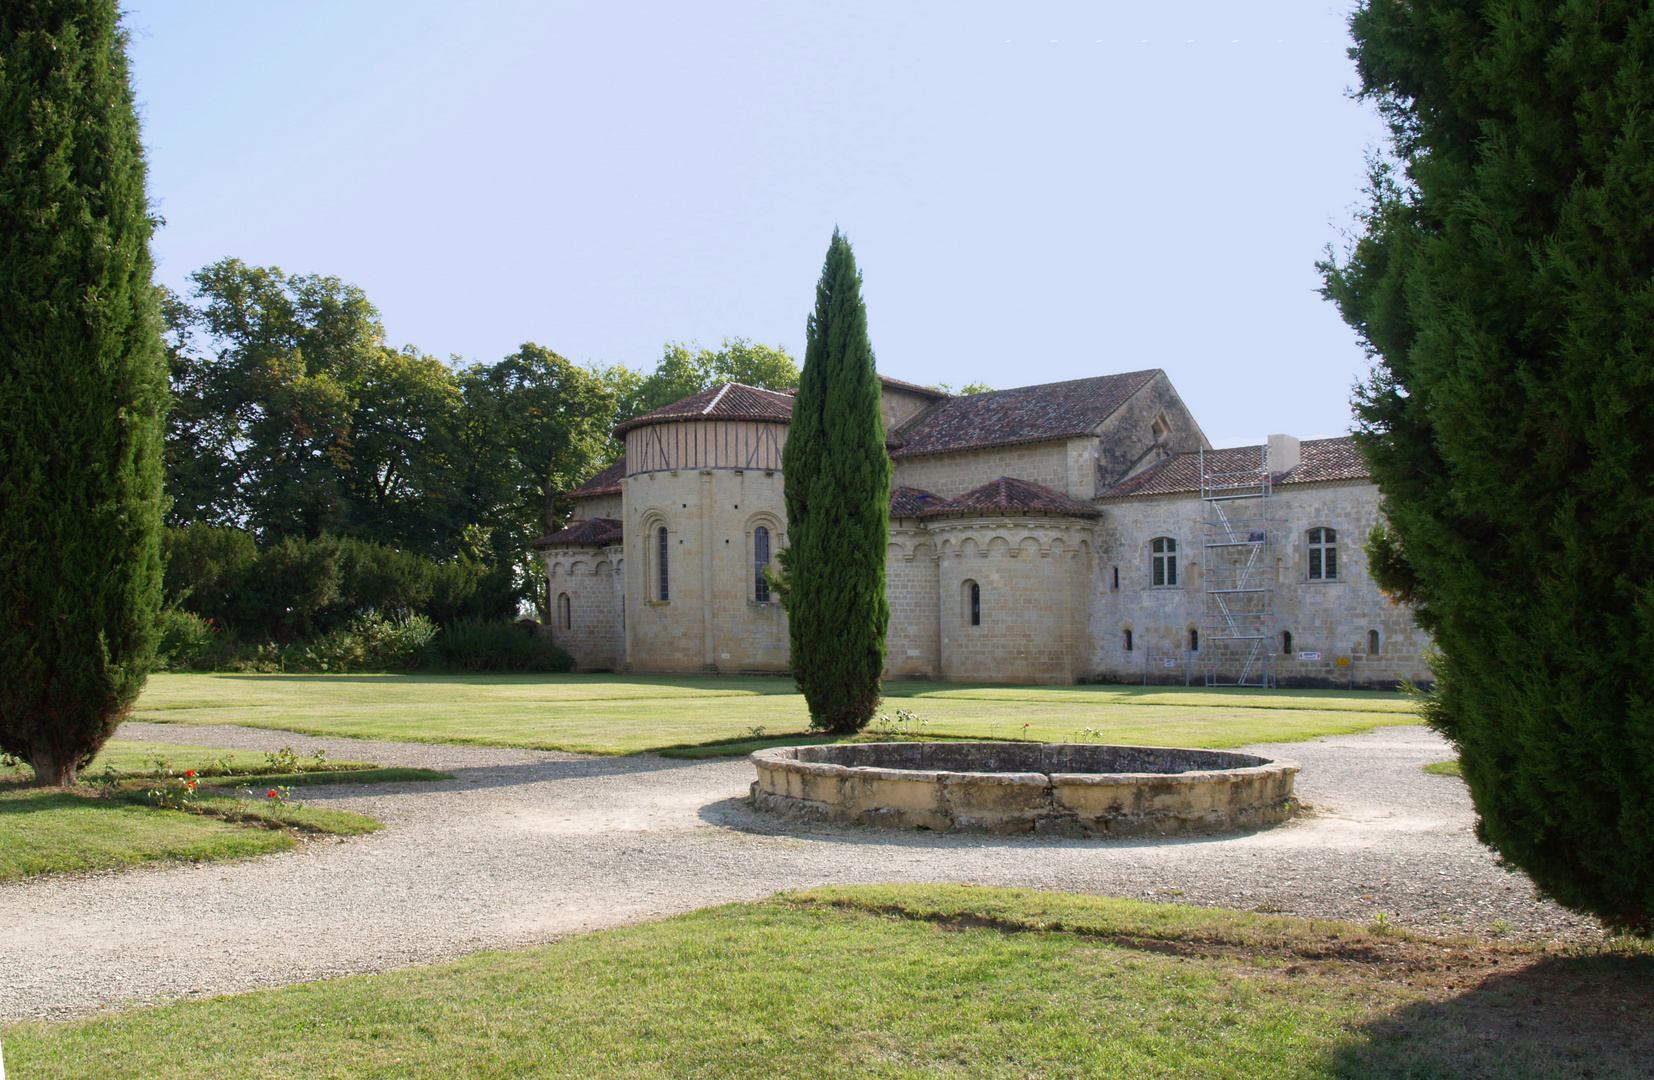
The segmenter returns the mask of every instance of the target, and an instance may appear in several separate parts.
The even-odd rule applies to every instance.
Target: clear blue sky
[[[1353,80],[1343,2],[805,2],[429,2],[425,0],[128,0],[134,65],[151,164],[151,192],[167,222],[155,240],[161,281],[181,289],[189,272],[227,255],[294,273],[329,273],[361,286],[381,311],[391,343],[492,362],[530,339],[580,361],[652,367],[666,341],[744,336],[785,346],[798,357],[823,255],[835,224],[851,238],[863,273],[873,343],[882,373],[922,383],[983,381],[997,388],[1150,367],[1165,368],[1214,442],[1229,445],[1281,431],[1313,438],[1347,431],[1349,387],[1367,369],[1363,355],[1318,288],[1313,263],[1359,205],[1365,154],[1384,134],[1372,110],[1345,96]]]

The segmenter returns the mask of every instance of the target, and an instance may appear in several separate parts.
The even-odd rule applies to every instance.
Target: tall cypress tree
[[[152,662],[160,587],[161,452],[165,373],[149,247],[153,223],[145,196],[145,169],[116,0],[11,0],[0,7],[0,659],[0,750],[30,762],[41,782],[67,784],[101,747],[139,692]]]
[[[1365,230],[1343,267],[1327,266],[1327,290],[1375,357],[1375,374],[1357,395],[1358,435],[1381,493],[1389,528],[1371,538],[1372,566],[1381,586],[1410,602],[1441,653],[1427,719],[1456,745],[1477,812],[1479,837],[1556,901],[1633,932],[1654,932],[1654,416],[1654,9],[1646,0],[1517,1],[1496,5],[1468,0],[1365,0],[1351,19],[1362,94],[1377,103],[1393,131],[1393,162],[1377,170]]]
[[[797,684],[807,701],[813,727],[839,733],[858,731],[870,720],[879,702],[889,616],[885,582],[890,466],[880,414],[880,387],[860,292],[861,280],[849,242],[835,229],[817,289],[815,310],[807,322],[807,349],[782,464],[790,548],[781,555],[786,570],[791,662]]]

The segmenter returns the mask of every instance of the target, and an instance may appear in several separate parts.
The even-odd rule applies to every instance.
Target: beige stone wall
[[[625,656],[628,670],[643,672],[777,672],[789,668],[786,617],[778,603],[757,601],[753,535],[760,525],[770,530],[772,558],[786,544],[781,474],[776,470],[686,469],[651,472],[627,477],[625,526],[626,576]],[[668,599],[659,599],[659,528],[668,529]]]
[[[1068,440],[895,459],[893,484],[929,491],[945,499],[952,499],[1003,476],[1009,476],[1038,483],[1059,491],[1069,491],[1070,457]],[[1083,458],[1083,449],[1077,452]]]
[[[1426,683],[1431,677],[1422,657],[1429,643],[1405,608],[1392,605],[1372,583],[1362,546],[1368,531],[1378,519],[1377,487],[1364,482],[1278,486],[1272,499],[1271,514],[1283,522],[1276,535],[1275,640],[1271,642],[1276,674],[1282,685],[1390,686],[1399,678]],[[1202,681],[1201,657],[1189,655],[1188,631],[1202,627],[1204,598],[1201,574],[1203,508],[1197,495],[1184,495],[1099,501],[1104,515],[1097,528],[1097,560],[1090,625],[1094,674],[1137,682],[1147,671],[1150,681]],[[1307,530],[1319,526],[1337,529],[1339,574],[1333,581],[1309,581]],[[1178,540],[1180,573],[1177,587],[1153,587],[1150,567],[1152,539],[1163,536]],[[1292,633],[1292,653],[1282,654],[1281,631]],[[1379,651],[1368,649],[1372,631],[1378,634]],[[1124,649],[1125,630],[1132,630],[1133,649]],[[1321,653],[1320,659],[1299,659],[1302,652]]]
[[[882,388],[880,406],[881,418],[886,432],[891,431],[905,423],[931,404],[935,399],[889,386],[885,384]]]
[[[931,536],[918,522],[911,520],[892,521],[886,567],[886,588],[891,610],[887,642],[886,677],[936,679],[941,677],[939,645],[939,566]]]
[[[571,498],[573,505],[569,523],[572,524],[596,518],[622,519],[624,511],[622,494],[618,492],[612,494]]]
[[[1086,671],[1086,586],[1091,576],[1092,535],[1088,521],[1028,517],[966,519],[931,522],[928,530],[938,553],[939,658],[942,678],[955,681],[989,681],[1063,684],[1074,681]],[[981,589],[981,624],[970,625],[968,587],[974,581]]]
[[[551,631],[553,639],[574,658],[579,670],[613,670],[622,663],[621,606],[618,595],[624,579],[621,546],[600,549],[549,549],[541,553],[547,576],[552,607]],[[568,598],[568,623],[563,623],[561,598]]]
[[[1105,421],[1094,444],[1097,452],[1093,490],[1089,490],[1085,497],[1100,493],[1129,476],[1146,470],[1176,453],[1208,448],[1210,444],[1164,373],[1160,373],[1136,393],[1114,414]],[[1157,421],[1164,423],[1164,429],[1157,435],[1154,430]]]

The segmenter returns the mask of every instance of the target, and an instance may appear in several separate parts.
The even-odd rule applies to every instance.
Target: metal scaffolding
[[[1270,517],[1272,486],[1268,444],[1260,448],[1255,462],[1234,470],[1235,458],[1247,452],[1222,452],[1222,462],[1202,451],[1200,455],[1201,486],[1204,514],[1204,553],[1202,567],[1205,591],[1201,661],[1207,686],[1275,686],[1275,579],[1274,539],[1279,523]]]

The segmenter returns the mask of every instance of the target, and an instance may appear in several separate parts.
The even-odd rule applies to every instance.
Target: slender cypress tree
[[[1375,577],[1388,591],[1410,602],[1441,653],[1427,719],[1456,745],[1477,812],[1478,837],[1560,903],[1636,933],[1654,931],[1654,365],[1654,8],[1645,0],[1486,3],[1469,0],[1365,0],[1351,19],[1363,95],[1377,103],[1393,132],[1393,163],[1377,169],[1365,232],[1342,267],[1327,265],[1327,290],[1376,359],[1374,376],[1357,394],[1358,435],[1380,490],[1389,527],[1369,543]]]
[[[165,372],[149,247],[153,223],[145,196],[145,168],[116,0],[9,0],[0,7],[0,659],[0,750],[32,763],[39,781],[63,785],[100,749],[141,689],[153,658],[161,579],[160,528]]]
[[[835,230],[818,284],[815,310],[808,320],[806,355],[782,464],[790,549],[783,553],[793,672],[810,710],[812,726],[832,732],[855,732],[869,722],[879,702],[889,616],[885,585],[890,465],[879,408],[881,393],[860,293],[861,280],[849,242]]]

